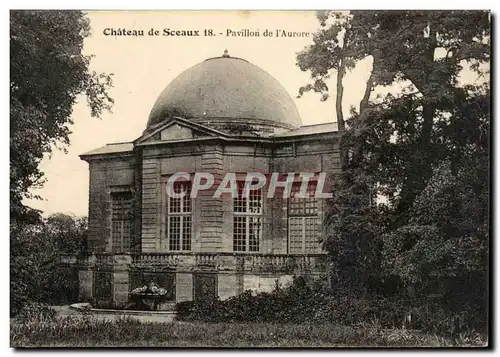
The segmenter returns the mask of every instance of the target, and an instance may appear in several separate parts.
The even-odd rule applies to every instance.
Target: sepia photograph
[[[10,241],[10,347],[17,350],[38,348],[354,348],[491,348],[490,250],[491,18],[490,10],[220,10],[216,11],[34,10],[10,10]]]

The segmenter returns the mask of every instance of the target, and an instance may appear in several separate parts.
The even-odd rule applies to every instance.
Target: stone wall
[[[103,303],[119,308],[126,306],[129,302],[129,293],[132,289],[145,285],[152,279],[160,286],[167,289],[169,296],[168,300],[174,302],[190,301],[196,298],[203,298],[203,294],[218,296],[222,300],[238,295],[247,290],[256,292],[272,292],[276,286],[284,287],[291,283],[293,279],[292,275],[271,274],[267,273],[258,274],[244,273],[235,273],[180,272],[156,273],[144,272],[140,273],[132,270],[126,270],[118,272],[107,272],[92,270],[85,272],[94,278],[81,281],[81,290],[80,301],[88,301],[92,300],[102,304]],[[197,288],[204,284],[214,284],[213,287],[209,286],[202,289]],[[319,277],[319,274],[309,274],[310,277]]]
[[[209,172],[215,176],[216,182],[220,182],[226,172],[242,173],[249,172],[259,172],[267,174],[274,172],[332,172],[340,169],[338,146],[338,139],[330,137],[288,139],[278,144],[241,142],[237,143],[189,143],[145,146],[128,155],[112,155],[88,159],[90,164],[89,207],[89,232],[88,245],[90,251],[111,251],[111,209],[110,204],[111,192],[118,190],[132,190],[135,198],[135,214],[133,247],[130,251],[156,252],[168,250],[166,224],[166,203],[165,182],[171,174],[182,171],[192,174],[196,172]],[[193,203],[192,251],[197,252],[232,252],[233,236],[233,207],[230,195],[224,195],[219,199],[212,198],[214,191],[202,191]],[[287,223],[287,201],[279,198],[267,199],[264,191],[263,233],[261,245],[261,253],[287,253],[288,228]],[[323,205],[319,205],[322,212]]]
[[[155,255],[145,253],[140,255],[115,254],[90,256],[80,270],[80,301],[92,301],[120,308],[127,305],[129,301],[129,292],[135,288],[145,285],[152,280],[169,292],[170,301],[179,302],[201,298],[205,295],[215,296],[224,299],[240,294],[247,289],[257,292],[271,292],[278,284],[282,287],[290,283],[294,275],[308,276],[313,278],[321,276],[326,270],[325,255],[295,256],[276,256],[270,255],[250,256],[243,254],[237,255],[221,253],[210,258],[201,253],[194,255],[189,253],[181,254],[168,254],[160,260],[155,260]],[[215,264],[206,264],[210,260]]]
[[[134,185],[134,179],[135,159],[132,155],[101,158],[97,158],[89,161],[89,225],[88,246],[89,252],[111,252],[111,204],[111,192],[114,190],[132,190]]]

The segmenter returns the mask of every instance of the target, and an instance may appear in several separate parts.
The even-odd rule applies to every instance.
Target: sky
[[[72,117],[74,123],[71,127],[70,144],[66,152],[58,150],[41,162],[41,169],[45,174],[46,181],[43,188],[31,191],[44,199],[26,201],[29,206],[42,210],[46,216],[58,212],[82,216],[88,214],[88,164],[80,159],[78,155],[110,143],[131,141],[139,137],[145,128],[150,111],[160,93],[180,73],[210,57],[221,56],[226,48],[231,56],[243,58],[265,70],[280,82],[295,101],[304,125],[316,124],[336,121],[334,99],[321,102],[318,94],[310,93],[297,99],[298,89],[309,81],[309,74],[300,70],[296,65],[296,54],[312,43],[312,35],[303,37],[263,37],[265,29],[315,33],[319,28],[319,23],[313,11],[198,11],[186,12],[176,11],[96,11],[87,13],[93,33],[84,42],[84,54],[94,56],[91,62],[91,70],[113,74],[113,86],[108,93],[115,101],[111,112],[104,112],[100,119],[92,118],[84,97],[74,106]],[[357,106],[363,94],[365,84],[371,69],[371,60],[364,60],[344,78],[344,115],[348,114],[351,105]],[[177,30],[198,30],[202,34],[211,28],[217,36],[183,37],[161,36],[164,29]],[[145,36],[106,36],[110,29],[143,30]],[[246,30],[260,33],[261,37],[249,37],[227,36],[228,30],[235,32]],[[150,29],[159,30],[160,36],[148,36]],[[335,83],[334,74],[329,83]],[[334,87],[330,94],[334,98]]]

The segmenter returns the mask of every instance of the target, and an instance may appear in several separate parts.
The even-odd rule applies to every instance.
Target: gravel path
[[[128,314],[125,310],[121,313],[103,313],[101,312],[97,313],[93,313],[93,316],[99,319],[104,320],[115,320],[120,318],[124,316],[129,316],[142,322],[154,322],[158,323],[165,322],[171,322],[175,321],[175,314],[170,314],[152,315],[147,313],[141,314]],[[65,305],[61,306],[50,306],[55,310],[56,310],[59,316],[81,316],[81,312],[77,310],[70,308],[69,305]]]

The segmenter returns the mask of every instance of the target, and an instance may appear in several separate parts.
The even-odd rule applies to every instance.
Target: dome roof
[[[218,122],[249,124],[274,127],[285,129],[292,129],[301,125],[300,116],[292,98],[280,83],[265,71],[243,59],[229,56],[226,51],[222,57],[211,58],[188,69],[175,78],[162,92],[151,110],[148,122],[148,128],[162,121],[170,115],[177,115],[208,124]]]

